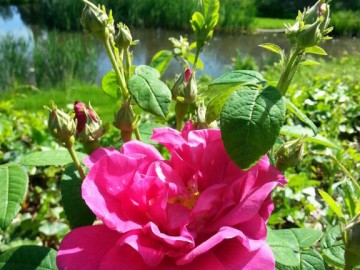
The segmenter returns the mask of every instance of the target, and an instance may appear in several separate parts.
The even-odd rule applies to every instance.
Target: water
[[[203,72],[215,77],[219,76],[228,70],[231,63],[231,58],[236,56],[237,50],[243,55],[249,55],[255,58],[261,66],[277,57],[257,45],[268,42],[274,43],[283,48],[288,48],[289,45],[287,40],[282,33],[268,33],[249,35],[224,35],[216,33],[210,45],[206,47],[201,55],[205,68]],[[180,34],[192,41],[192,35],[174,31],[150,29],[132,29],[133,39],[141,40],[137,46],[133,47],[134,54],[133,65],[149,64],[153,56],[157,52],[163,49],[167,49],[171,50],[171,44],[168,38],[173,37],[179,38]],[[7,34],[11,34],[17,37],[22,37],[29,40],[30,47],[33,46],[34,38],[33,30],[23,22],[17,8],[13,5],[8,8],[0,7],[0,38]],[[335,57],[344,54],[356,55],[359,56],[360,39],[342,38],[328,41],[322,45],[327,52],[329,56]],[[101,49],[99,53],[98,63],[97,80],[99,81],[105,73],[111,69],[111,65],[107,57],[105,50]],[[172,61],[164,77],[170,77],[181,70],[181,66],[174,61]],[[84,35],[80,32],[79,35]]]

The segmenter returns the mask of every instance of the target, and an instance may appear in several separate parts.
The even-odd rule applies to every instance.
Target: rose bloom
[[[265,241],[267,232],[266,223],[273,209],[273,205],[270,195],[275,186],[287,183],[284,176],[270,164],[266,156],[248,171],[242,171],[230,159],[226,153],[221,138],[220,131],[216,129],[194,130],[189,121],[181,133],[168,127],[155,129],[152,139],[165,146],[171,155],[170,160],[165,160],[155,147],[138,141],[132,141],[123,145],[120,152],[114,149],[100,148],[85,160],[89,172],[82,186],[82,196],[89,207],[102,222],[102,224],[77,228],[70,232],[61,243],[57,257],[57,264],[60,270],[102,269],[107,270],[148,270],[152,269],[167,270],[204,270],[275,269],[275,264],[272,251]]]

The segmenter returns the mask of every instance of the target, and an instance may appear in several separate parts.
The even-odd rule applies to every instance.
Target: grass
[[[291,24],[295,23],[293,19],[286,19],[268,18],[264,18],[256,17],[254,23],[254,28],[257,29],[283,29],[285,28],[284,24],[286,23]]]
[[[85,103],[91,102],[92,107],[94,108],[105,122],[111,122],[113,119],[113,115],[117,108],[117,102],[104,94],[99,86],[93,84],[91,85],[86,83],[74,82],[71,87],[65,88],[66,89],[57,87],[46,89],[41,89],[38,91],[25,90],[9,91],[5,92],[3,96],[4,100],[11,99],[15,110],[24,110],[30,112],[44,111],[44,105],[48,105],[50,100],[52,100],[57,104],[58,108],[67,108],[69,111],[72,110],[74,101],[81,101]]]

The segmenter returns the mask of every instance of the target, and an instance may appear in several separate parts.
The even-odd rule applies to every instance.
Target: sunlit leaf
[[[329,227],[321,241],[321,245],[323,256],[326,262],[332,265],[339,267],[343,269],[345,265],[344,256],[345,250],[345,246],[343,242],[341,232],[339,226],[334,226],[336,227]]]
[[[328,205],[334,212],[338,217],[343,218],[344,218],[344,215],[341,209],[334,199],[326,192],[324,190],[318,189],[319,193],[324,200]]]
[[[111,97],[115,99],[118,99],[118,91],[119,87],[117,81],[117,79],[115,71],[111,70],[103,76],[101,83],[102,89],[104,92],[106,94]]]
[[[306,124],[311,128],[314,133],[314,137],[317,133],[317,128],[313,122],[299,109],[288,99],[284,98],[286,103],[286,107],[287,109],[298,117],[298,119]]]
[[[3,165],[0,165],[0,227],[3,231],[9,226],[16,215],[20,210],[21,204],[24,200],[28,186],[28,177],[26,173],[19,165],[15,164],[7,164]]]
[[[162,75],[163,75],[167,68],[169,64],[173,57],[172,52],[168,50],[162,50],[157,53],[156,53],[151,61],[150,66],[156,69]]]
[[[318,46],[314,46],[312,47],[308,47],[305,49],[305,53],[308,53],[320,55],[327,55],[326,51],[322,48]]]
[[[33,152],[23,157],[22,161],[22,165],[29,166],[64,166],[73,162],[71,156],[67,150],[50,150],[48,151]],[[82,162],[83,158],[87,156],[86,154],[80,152],[76,152],[78,159]]]

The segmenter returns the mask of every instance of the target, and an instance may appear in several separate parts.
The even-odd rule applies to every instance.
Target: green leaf
[[[70,154],[69,154],[67,150],[48,150],[50,151],[46,151],[34,152],[23,157],[22,161],[22,165],[29,166],[64,166],[73,162],[73,161]],[[76,152],[78,159],[82,162],[83,158],[87,156],[86,154],[80,152]]]
[[[340,228],[339,226],[336,226],[332,228],[328,228],[324,236],[321,241],[322,254],[326,262],[332,265],[339,267],[343,269],[345,265],[344,255],[345,251],[345,246],[342,239]]]
[[[56,261],[56,256],[57,252],[53,249],[47,247],[37,246],[29,246],[25,245],[10,249],[6,251],[0,255],[0,269],[5,270],[57,270]]]
[[[167,86],[159,79],[160,75],[158,71],[150,67],[146,67],[142,66],[141,69],[137,68],[133,77],[129,80],[128,85],[129,91],[131,95],[140,107],[144,110],[158,116],[165,118],[169,111],[170,106],[171,102],[171,92]]]
[[[156,53],[151,61],[150,66],[154,68],[162,75],[163,75],[167,68],[169,64],[173,57],[172,52],[168,50],[162,50],[157,53]]]
[[[205,28],[205,19],[203,15],[199,12],[194,12],[190,21],[191,25],[192,28],[195,33],[195,35],[199,34],[200,31],[204,28]]]
[[[318,134],[316,136],[312,137],[313,133],[313,131],[307,128],[298,125],[296,126],[283,126],[281,129],[280,134],[283,135],[292,137],[297,138],[299,138],[305,135],[306,135],[310,136],[306,138],[307,142],[319,144],[330,148],[337,149],[341,149],[337,145],[332,142],[324,137]]]
[[[245,84],[261,84],[265,82],[265,80],[261,74],[256,71],[248,70],[236,70],[224,74],[214,80],[209,84],[208,88],[205,92],[206,97],[211,98],[231,89],[235,90],[236,89]]]
[[[191,53],[188,53],[187,58],[188,61],[192,64],[194,64],[195,60],[195,54]],[[205,69],[204,68],[204,65],[201,59],[199,57],[197,60],[197,65],[196,67],[201,70]]]
[[[207,124],[212,122],[218,118],[224,105],[228,98],[236,89],[232,88],[230,88],[230,89],[214,97],[209,103],[206,110],[206,120]],[[240,89],[244,89],[253,88],[256,90],[256,88],[249,86],[244,86]]]
[[[152,136],[154,127],[155,128],[164,127],[164,125],[157,123],[143,123],[139,126],[139,130],[141,137],[142,142],[149,144],[158,144],[158,143],[151,140],[150,137]],[[132,135],[135,136],[135,134]]]
[[[312,249],[312,246],[319,240],[322,235],[320,231],[309,229],[287,229],[283,230],[268,230],[267,242],[272,249],[275,257],[276,265],[276,269],[321,269],[325,269],[325,266],[321,256],[316,250]]]
[[[44,221],[40,227],[39,228],[39,232],[40,232],[48,236],[59,235],[57,234],[64,235],[69,231],[69,228],[67,224],[61,222],[53,221]]]
[[[19,165],[15,164],[6,164],[0,166],[0,178],[1,182],[0,187],[0,227],[4,232],[20,210],[21,204],[24,200],[28,187],[28,177],[26,173]]]
[[[320,65],[320,63],[316,61],[309,59],[305,59],[301,61],[300,64],[301,65],[305,66]]]
[[[222,138],[227,152],[233,161],[242,169],[248,169],[253,165],[264,155],[271,149],[279,135],[279,133],[285,119],[285,104],[279,91],[275,87],[269,86],[261,91],[255,88],[239,89],[231,94],[224,105],[221,113],[220,120]]]
[[[334,212],[338,217],[343,218],[345,218],[344,217],[343,213],[341,209],[334,199],[326,192],[324,190],[318,189],[319,193],[323,199]]]
[[[266,43],[258,45],[263,48],[278,54],[282,56],[283,54],[283,52],[281,48],[275,44],[271,43]]]
[[[154,78],[159,79],[161,76],[159,72],[159,71],[154,68],[150,66],[142,65],[140,65],[136,67],[135,71],[135,75],[145,76],[149,76]]]
[[[67,167],[62,176],[61,181],[61,188],[62,200],[65,213],[70,224],[71,228],[76,228],[82,226],[90,225],[95,221],[96,217],[89,208],[86,204],[81,195],[82,194],[81,189],[82,181],[74,165],[73,164]]]
[[[111,97],[115,99],[118,99],[118,92],[119,86],[118,86],[116,74],[114,70],[111,70],[103,76],[101,83],[102,89],[104,92],[106,94]]]
[[[219,15],[219,9],[220,3],[219,5],[219,0],[203,0],[204,11],[204,15],[208,29],[211,30],[215,27],[218,21]]]
[[[308,53],[320,55],[327,55],[326,51],[322,48],[318,46],[314,46],[312,47],[308,47],[305,49],[305,53]]]
[[[296,107],[289,99],[284,98],[286,103],[286,108],[291,112],[298,117],[298,119],[306,124],[312,129],[314,133],[313,136],[317,135],[317,128],[313,122],[304,114],[303,114],[301,110]]]

